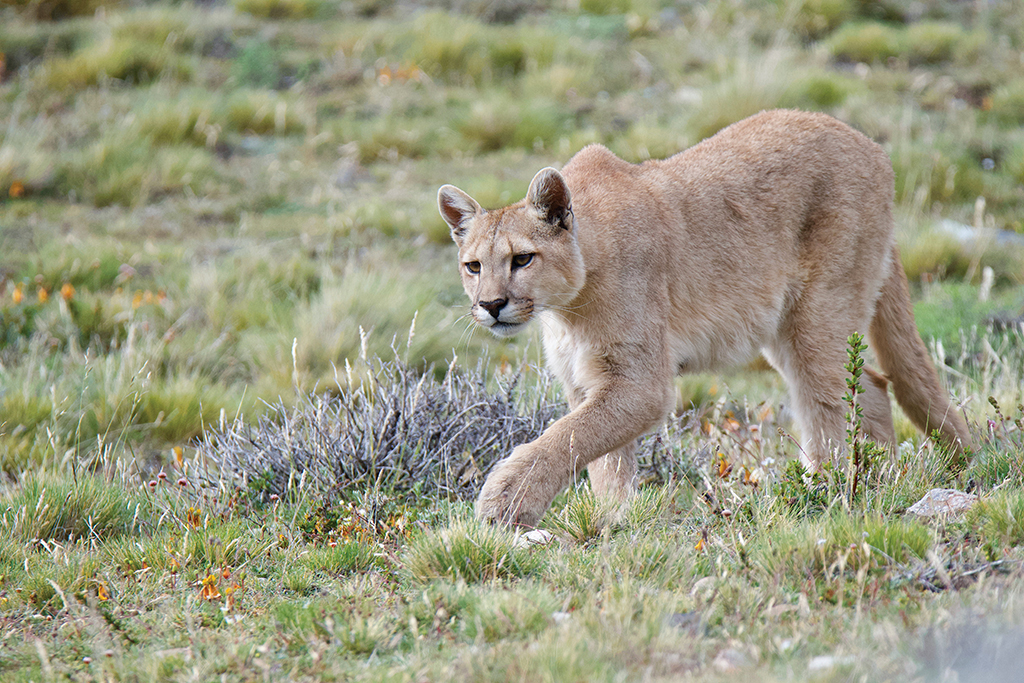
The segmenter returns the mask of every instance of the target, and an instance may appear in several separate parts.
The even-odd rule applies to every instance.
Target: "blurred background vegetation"
[[[435,0],[393,3],[380,0],[1,0],[0,28],[0,469],[12,476],[31,466],[126,454],[156,461],[211,426],[311,390],[331,391],[346,365],[368,355],[399,355],[422,369],[489,355],[496,368],[539,357],[534,336],[508,343],[484,338],[468,324],[449,237],[434,205],[437,186],[454,182],[489,207],[520,199],[538,167],[563,163],[586,143],[601,142],[631,162],[670,155],[761,109],[792,107],[828,112],[883,144],[895,165],[898,233],[924,336],[962,360],[1019,338],[1024,216],[1024,6],[1010,0]],[[680,383],[680,405],[699,405],[717,392],[713,378],[688,378]],[[756,385],[781,395],[777,378],[748,368]],[[996,286],[983,302],[977,289],[987,266]],[[995,323],[998,339],[976,333]]]

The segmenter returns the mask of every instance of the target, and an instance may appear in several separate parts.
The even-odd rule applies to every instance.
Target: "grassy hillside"
[[[1024,214],[1024,11],[1019,3],[879,0],[514,0],[390,3],[367,0],[136,1],[4,0],[0,10],[0,520],[0,676],[6,680],[661,679],[986,680],[1003,672],[1021,643],[1022,465]],[[679,417],[643,445],[645,487],[628,511],[604,511],[580,488],[561,497],[543,524],[557,539],[543,547],[516,548],[511,534],[473,524],[468,503],[491,463],[563,410],[541,366],[537,333],[509,342],[486,338],[469,324],[446,227],[434,206],[437,186],[454,182],[490,208],[521,198],[534,172],[598,141],[632,162],[672,154],[755,112],[795,106],[836,115],[884,145],[896,169],[897,228],[921,330],[980,443],[967,472],[947,475],[942,454],[898,415],[899,453],[877,461],[858,490],[842,472],[805,482],[788,464],[796,452],[783,384],[758,363],[729,375],[679,379]],[[983,500],[965,519],[927,525],[902,515],[929,487],[971,487]],[[985,268],[994,275],[992,291],[981,296]]]

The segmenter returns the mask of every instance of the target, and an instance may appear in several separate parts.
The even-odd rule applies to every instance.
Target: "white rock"
[[[554,537],[552,533],[542,529],[536,529],[517,535],[514,542],[515,547],[519,548],[528,547],[539,545],[546,545],[550,543]]]
[[[914,515],[924,518],[932,518],[940,516],[950,517],[959,515],[972,507],[978,500],[978,496],[951,489],[932,489],[923,498],[908,509],[907,514]]]
[[[821,655],[811,659],[808,664],[808,672],[820,672],[830,670],[838,666],[845,666],[853,663],[854,659],[850,656]]]

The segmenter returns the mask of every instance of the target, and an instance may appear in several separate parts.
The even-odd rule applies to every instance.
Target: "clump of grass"
[[[540,565],[540,559],[527,548],[517,547],[515,533],[504,527],[471,520],[457,519],[444,528],[426,532],[412,541],[403,559],[404,567],[415,580],[424,582],[442,578],[474,583],[500,579],[516,578],[532,574]]]
[[[793,13],[792,20],[792,26],[802,37],[812,40],[817,40],[829,34],[855,15],[855,5],[849,0],[798,0],[794,3],[786,2],[779,3],[784,12]]]
[[[21,68],[27,66],[47,55],[68,55],[83,45],[90,33],[89,23],[84,20],[67,20],[52,24],[11,20],[5,24],[5,29],[0,36],[0,49],[5,59],[5,70],[14,74]]]
[[[556,103],[534,98],[525,101],[504,97],[497,97],[477,102],[460,128],[463,137],[482,151],[493,151],[509,147],[517,147],[529,150],[539,150],[550,146],[566,128],[569,116]]]
[[[579,543],[585,543],[600,537],[603,531],[613,520],[615,509],[608,503],[597,498],[589,486],[581,485],[571,489],[564,507],[560,510],[547,516],[540,526],[550,529],[563,538]]]
[[[853,23],[844,25],[829,38],[828,47],[835,58],[848,61],[869,63],[885,61],[900,54],[903,48],[903,33],[898,29],[883,23],[868,22],[870,23]]]
[[[23,478],[18,485],[4,492],[2,503],[5,510],[0,516],[0,523],[11,536],[23,542],[38,540],[73,541],[83,539],[107,540],[141,532],[151,521],[151,507],[146,499],[126,493],[122,485],[109,482],[91,474],[83,473],[74,476],[70,473],[33,473]]]
[[[46,61],[43,67],[43,80],[47,87],[56,91],[74,90],[95,86],[105,79],[114,79],[131,84],[147,83],[164,74],[180,80],[189,80],[192,75],[192,65],[188,59],[152,42],[124,38],[119,40],[107,39],[83,48],[68,57],[58,57]]]
[[[906,31],[906,48],[911,63],[935,64],[955,59],[966,61],[977,55],[980,46],[981,36],[968,34],[959,24],[953,22],[923,21],[910,25]]]
[[[69,18],[92,15],[101,7],[114,7],[121,3],[117,0],[9,0],[4,4],[23,9],[35,19],[41,21],[58,21]]]
[[[1024,79],[1014,79],[1000,85],[992,92],[991,101],[990,115],[1002,124],[1018,126],[1024,123]]]
[[[215,193],[218,185],[214,156],[207,150],[190,146],[156,147],[130,139],[112,137],[98,142],[63,162],[55,184],[56,191],[63,195],[73,195],[89,201],[99,207],[114,205],[131,206],[182,191],[187,187],[200,194]]]
[[[307,19],[323,15],[330,4],[324,0],[234,0],[233,4],[236,11],[245,13],[264,19],[286,20]]]
[[[751,53],[749,44],[741,44],[742,56],[737,60],[731,72],[724,74],[721,80],[705,91],[699,104],[692,112],[689,125],[696,139],[700,140],[711,136],[727,126],[764,110],[776,108],[780,103],[785,91],[785,83],[781,80],[788,70],[786,63],[791,55],[780,48],[758,58]]]
[[[1024,544],[1024,495],[1018,490],[1012,489],[1008,491],[997,491],[982,499],[969,511],[967,521],[969,528],[976,529],[983,539],[997,547],[1014,546]]]

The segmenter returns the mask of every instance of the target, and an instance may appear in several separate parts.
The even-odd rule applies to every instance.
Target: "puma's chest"
[[[600,378],[601,370],[598,363],[599,349],[571,328],[556,314],[546,312],[541,314],[543,347],[548,366],[568,390],[581,390],[585,392],[588,387],[592,387]]]

